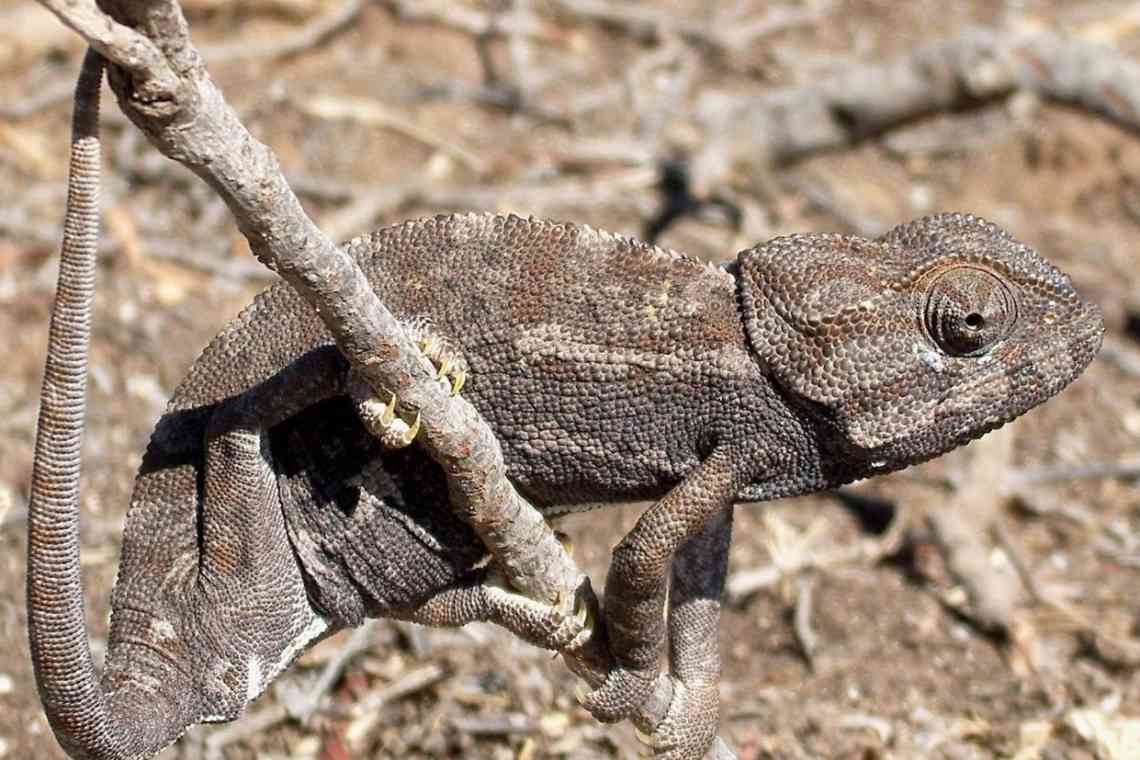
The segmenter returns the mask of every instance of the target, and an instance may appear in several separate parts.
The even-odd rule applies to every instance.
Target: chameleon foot
[[[650,697],[654,689],[658,672],[657,668],[635,669],[617,664],[601,685],[592,691],[577,693],[580,703],[598,720],[605,723],[617,722],[634,716]]]
[[[380,440],[384,447],[390,449],[404,448],[414,440],[420,429],[420,417],[418,413],[410,424],[396,415],[396,395],[391,393],[388,402],[383,402],[372,394],[372,389],[365,381],[353,372],[349,379],[349,392],[354,401],[358,417],[371,434]]]
[[[652,751],[654,758],[672,760],[686,760],[704,757],[717,736],[719,720],[719,690],[715,684],[688,685],[673,677],[674,690],[672,699],[664,717],[650,735],[637,730],[638,738]]]
[[[414,440],[420,428],[420,419],[418,413],[411,423],[396,416],[396,396],[392,393],[386,402],[376,397],[371,388],[355,371],[350,371],[348,386],[349,393],[354,400],[359,417],[368,430],[389,449],[404,448]],[[405,328],[417,342],[418,346],[434,367],[436,379],[446,386],[450,395],[457,395],[464,386],[467,378],[467,365],[459,353],[450,347],[446,340],[431,331],[431,324],[424,319],[406,324]]]
[[[580,646],[592,635],[596,616],[597,601],[587,579],[580,585],[571,599],[562,604],[550,605],[535,601],[509,588],[495,575],[482,584],[482,591],[491,612],[487,617],[489,621],[504,627],[535,646],[554,651],[558,651]]]
[[[436,377],[448,385],[450,395],[457,395],[465,384],[467,375],[466,365],[436,334],[427,334],[420,338],[418,344],[420,349],[431,362],[436,369]]]

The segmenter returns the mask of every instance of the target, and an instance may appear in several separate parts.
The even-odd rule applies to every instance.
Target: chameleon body
[[[716,632],[733,503],[812,492],[930,459],[1005,423],[1060,391],[1092,361],[1104,332],[1100,312],[1077,295],[1066,276],[990,222],[948,213],[898,227],[880,241],[834,235],[793,235],[755,246],[723,269],[584,226],[493,215],[442,216],[389,227],[346,244],[381,299],[415,335],[436,341],[468,377],[463,393],[495,429],[513,482],[541,509],[553,516],[580,502],[656,500],[614,550],[602,617],[617,667],[584,704],[603,721],[626,718],[643,706],[666,644],[678,690],[652,740],[662,756],[699,757],[715,737],[718,713]],[[125,758],[151,755],[196,721],[231,719],[312,641],[370,616],[393,616],[439,625],[493,619],[542,644],[544,628],[533,608],[484,588],[483,547],[449,509],[442,472],[417,446],[389,451],[360,422],[347,363],[310,307],[284,284],[267,289],[211,343],[174,394],[143,459],[128,513],[105,668],[97,682],[87,657],[81,612],[51,602],[51,567],[30,561],[29,604],[38,682],[49,717],[64,747],[76,757]],[[38,490],[30,515],[30,553],[73,552],[60,567],[78,569],[77,546],[65,547]]]
[[[616,551],[605,614],[616,646],[629,652],[625,694],[650,681],[663,640],[661,605],[669,559],[680,542],[737,499],[768,499],[814,491],[921,461],[974,438],[1054,394],[1084,368],[1099,344],[1100,318],[1054,269],[989,223],[957,214],[931,218],[894,230],[883,243],[832,235],[793,235],[746,252],[727,270],[581,226],[499,215],[443,216],[387,228],[348,245],[380,297],[412,330],[440,338],[469,374],[463,392],[496,430],[513,481],[540,508],[554,515],[579,502],[686,498],[655,507]],[[267,290],[210,345],[176,392],[145,456],[128,517],[120,574],[114,597],[107,685],[136,681],[139,660],[190,662],[189,641],[214,656],[191,690],[203,703],[187,718],[232,717],[295,655],[308,637],[354,624],[371,615],[408,615],[436,595],[465,582],[483,550],[447,508],[442,475],[417,447],[388,453],[360,424],[346,387],[350,371],[321,322],[288,285]],[[184,607],[203,583],[215,589],[233,614],[203,619]],[[224,432],[213,469],[208,430],[260,430],[232,445]],[[970,314],[981,314],[991,335],[976,336],[965,323]],[[602,703],[602,717],[619,718],[634,705]],[[243,441],[263,467],[240,467]]]

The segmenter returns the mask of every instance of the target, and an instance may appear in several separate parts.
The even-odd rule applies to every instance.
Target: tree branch
[[[139,88],[137,97],[140,103],[153,103],[172,98],[179,86],[179,80],[161,51],[144,35],[101,12],[93,2],[81,2],[74,0],[40,0],[42,5],[59,17],[64,24],[78,33],[109,62],[126,70],[137,78],[136,84]]]
[[[108,75],[121,109],[163,154],[190,168],[224,199],[257,259],[290,283],[312,305],[334,337],[339,348],[381,398],[395,392],[401,416],[420,414],[424,434],[418,439],[447,475],[452,507],[473,527],[512,584],[536,600],[569,606],[581,592],[595,605],[587,582],[538,511],[519,496],[506,477],[500,447],[488,425],[463,397],[450,397],[436,377],[432,365],[411,342],[369,286],[362,270],[311,221],[288,185],[271,150],[250,135],[206,73],[178,4],[172,0],[104,0],[102,13],[92,0],[41,0],[113,64]],[[612,668],[604,636],[594,635],[577,651],[564,653],[569,667],[596,687]],[[673,685],[668,675],[661,675],[652,708],[637,723],[650,732],[672,701]]]
[[[551,532],[551,544],[535,553],[533,545],[516,547],[508,530],[526,523],[526,514],[533,511],[509,486],[497,442],[472,406],[461,398],[451,398],[436,379],[432,366],[404,334],[392,314],[380,303],[357,264],[315,226],[284,179],[273,152],[248,133],[199,63],[184,68],[175,81],[132,68],[117,71],[111,82],[124,112],[164,154],[184,164],[204,180],[224,199],[257,258],[296,288],[316,310],[347,357],[382,398],[393,391],[400,400],[399,411],[409,417],[419,412],[426,434],[422,442],[448,473],[462,514],[475,527],[517,587],[536,598],[551,602],[581,575],[571,563],[548,560],[558,545]],[[129,49],[140,48],[149,54],[162,48],[185,61],[198,61],[175,3],[131,4],[136,16],[123,19],[150,36],[140,38],[136,32],[78,4],[66,4],[67,21],[85,36],[92,27],[91,42],[106,41],[111,60],[140,60]],[[163,118],[155,118],[149,98],[139,102],[140,79],[165,107]],[[162,13],[140,13],[138,5],[161,7]],[[165,59],[156,68],[174,71]],[[126,33],[99,34],[110,27]],[[535,522],[546,525],[535,511]]]
[[[814,79],[810,84],[777,89],[749,98],[716,91],[701,94],[696,110],[713,137],[696,161],[694,172],[700,184],[715,184],[733,163],[753,167],[784,163],[815,153],[842,147],[927,115],[967,107],[1008,95],[1020,89],[1104,115],[1131,130],[1140,131],[1140,64],[1112,47],[1045,32],[1017,32],[1003,29],[971,28],[952,38],[931,43],[888,62],[848,66],[832,75]]]

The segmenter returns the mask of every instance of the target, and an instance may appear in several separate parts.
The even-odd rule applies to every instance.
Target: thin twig
[[[1024,553],[1010,534],[999,524],[995,524],[994,532],[1026,590],[1034,601],[1058,614],[1066,627],[1073,629],[1076,633],[1101,660],[1114,667],[1135,667],[1140,664],[1140,641],[1108,634],[1094,621],[1072,606],[1045,591],[1037,581],[1024,557]]]
[[[605,0],[558,0],[555,4],[570,15],[607,24],[643,41],[654,41],[666,36],[679,36],[698,43],[732,51],[743,49],[760,38],[791,27],[812,23],[822,17],[830,8],[830,4],[822,4],[812,8],[798,8],[787,6],[772,7],[762,16],[753,20],[714,17],[707,20],[697,20],[672,14],[655,7],[633,3],[612,3]]]
[[[207,63],[216,64],[258,58],[278,58],[297,54],[314,48],[336,33],[344,29],[358,17],[364,6],[364,0],[347,0],[341,6],[318,17],[304,27],[280,38],[263,42],[242,41],[202,47],[201,52]]]
[[[762,589],[772,587],[788,576],[805,570],[816,569],[825,571],[831,568],[847,564],[861,564],[877,562],[883,558],[897,552],[905,532],[905,521],[896,517],[888,531],[881,538],[860,540],[855,546],[819,553],[802,553],[793,564],[779,565],[775,564],[760,568],[736,572],[730,576],[726,584],[726,596],[730,603],[735,604]]]
[[[304,694],[299,694],[293,699],[284,700],[291,716],[305,725],[319,706],[324,697],[335,685],[339,680],[343,671],[352,659],[370,648],[377,620],[369,619],[353,631],[350,637],[338,649],[335,654],[326,664],[318,678]]]
[[[780,177],[780,183],[800,194],[811,204],[828,214],[853,233],[870,238],[880,237],[889,229],[889,225],[881,220],[838,201],[832,191],[820,182],[801,175],[788,173]]]
[[[317,46],[329,37],[349,25],[360,13],[364,5],[364,0],[348,0],[344,5],[317,18],[306,27],[277,39],[261,42],[241,41],[216,45],[205,45],[200,49],[206,60],[214,64],[259,58],[274,58],[294,55]],[[12,119],[22,119],[44,110],[68,102],[73,89],[73,82],[69,80],[54,83],[40,91],[22,99],[11,102],[0,102],[0,117]]]
[[[345,730],[344,738],[350,748],[359,751],[365,747],[371,735],[381,722],[381,709],[384,705],[425,689],[447,677],[447,670],[436,664],[429,664],[409,671],[387,686],[364,696],[353,705],[352,714],[356,717]]]
[[[468,716],[462,715],[453,717],[450,722],[460,732],[474,736],[494,736],[538,733],[541,729],[540,722],[524,714],[516,713],[508,714]]]
[[[228,281],[273,282],[279,278],[264,267],[248,260],[216,255],[202,255],[200,250],[192,250],[182,245],[173,245],[167,241],[151,239],[146,242],[146,256],[205,273],[218,276]],[[118,245],[111,241],[109,250],[115,251]]]
[[[136,29],[105,14],[92,2],[78,2],[74,0],[40,0],[41,4],[57,15],[63,23],[81,35],[89,44],[109,61],[121,67],[135,77],[135,90],[131,96],[139,106],[150,113],[169,114],[161,105],[177,94],[182,94],[178,76],[163,52],[153,41]],[[173,10],[167,5],[152,16],[152,23],[166,24],[172,16],[182,17],[175,4]],[[176,63],[178,67],[194,65],[183,54]],[[179,52],[184,52],[189,45],[187,41]]]
[[[486,162],[468,149],[445,139],[393,112],[378,101],[369,98],[325,95],[316,95],[303,99],[294,99],[293,103],[298,109],[312,117],[327,120],[346,120],[369,126],[385,128],[447,153],[462,163],[475,174],[482,174],[486,167]]]
[[[810,669],[814,669],[814,660],[818,645],[818,639],[811,625],[811,618],[813,597],[814,577],[810,574],[802,574],[796,578],[796,596],[793,619],[793,628],[797,642]]]
[[[845,730],[869,730],[874,732],[884,746],[889,746],[894,732],[892,725],[888,719],[872,715],[857,713],[851,713],[839,719],[839,727]]]
[[[400,19],[417,22],[428,22],[446,26],[471,35],[523,35],[546,42],[561,42],[566,36],[549,23],[540,21],[530,14],[491,15],[459,4],[432,2],[414,2],[410,0],[387,0],[386,4]]]
[[[970,609],[965,612],[986,631],[1009,632],[1021,593],[1016,575],[991,562],[989,544],[990,528],[996,523],[999,511],[1008,495],[993,487],[1011,466],[1015,426],[1005,426],[949,456],[968,463],[959,479],[959,488],[947,502],[926,515],[935,541],[956,581],[961,584],[969,597]]]
[[[1089,479],[1112,478],[1127,480],[1140,479],[1140,458],[1120,461],[1094,462],[1070,466],[1058,466],[1031,470],[1019,469],[1010,471],[1004,478],[1004,483],[1013,488],[1050,483]]]
[[[646,166],[599,176],[590,180],[568,179],[551,182],[529,182],[448,186],[437,186],[427,178],[381,188],[308,175],[290,175],[290,183],[300,195],[328,202],[349,202],[343,208],[327,213],[321,224],[331,239],[344,240],[368,230],[387,215],[406,206],[421,205],[436,209],[463,210],[484,210],[508,207],[522,213],[542,213],[548,215],[556,211],[608,202],[623,202],[640,192],[654,188],[658,175],[652,167]]]

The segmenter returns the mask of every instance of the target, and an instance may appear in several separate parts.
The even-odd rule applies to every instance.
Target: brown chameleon
[[[1056,394],[1082,372],[1098,350],[1104,328],[1099,310],[1078,295],[1065,275],[993,224],[962,214],[941,214],[897,227],[880,240],[825,234],[797,234],[756,245],[723,268],[580,225],[493,215],[441,216],[387,227],[346,244],[375,290],[493,427],[515,486],[548,516],[582,503],[655,500],[613,551],[601,618],[617,667],[583,702],[598,719],[611,722],[631,716],[647,698],[667,642],[676,696],[651,739],[662,757],[701,757],[717,733],[719,663],[716,639],[733,504],[818,491],[925,461],[993,430]],[[485,583],[484,548],[451,512],[441,471],[416,445],[393,449],[364,425],[350,367],[311,308],[284,283],[271,287],[222,331],[193,365],[158,423],[140,468],[128,513],[105,668],[99,675],[92,664],[84,623],[78,547],[78,480],[97,215],[92,113],[78,109],[71,208],[52,327],[29,521],[29,623],[39,691],[60,744],[76,758],[150,757],[195,722],[233,719],[309,644],[373,615],[443,625],[491,619],[542,645],[558,646],[540,606]]]

